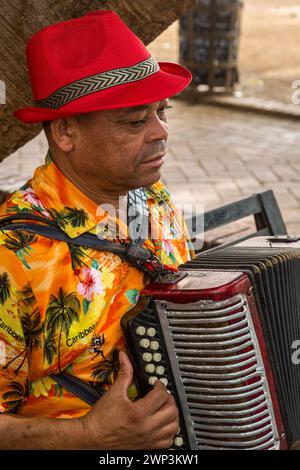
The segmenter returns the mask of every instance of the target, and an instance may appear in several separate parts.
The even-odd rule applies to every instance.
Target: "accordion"
[[[169,276],[161,283],[152,283],[143,290],[136,306],[123,317],[122,326],[129,353],[135,368],[136,381],[141,397],[148,392],[156,380],[161,380],[175,397],[180,415],[180,431],[173,441],[172,449],[267,450],[288,449],[300,436],[300,365],[293,355],[293,347],[300,338],[300,241],[295,237],[256,237],[233,246],[202,254],[180,267],[177,277]]]

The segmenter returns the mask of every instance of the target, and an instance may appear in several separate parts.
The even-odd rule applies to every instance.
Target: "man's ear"
[[[71,152],[75,147],[75,142],[76,130],[78,127],[77,121],[73,118],[60,118],[54,120],[50,122],[51,136],[53,141],[59,148],[63,152]]]

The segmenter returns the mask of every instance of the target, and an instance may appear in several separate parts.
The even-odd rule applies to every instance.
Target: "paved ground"
[[[169,112],[170,134],[167,159],[163,169],[163,177],[174,197],[180,203],[193,203],[204,204],[205,210],[269,188],[274,190],[285,220],[291,233],[300,233],[300,138],[299,123],[282,119],[200,105],[192,106],[177,100],[172,102],[173,107]],[[33,172],[35,167],[42,162],[47,149],[45,137],[41,133],[38,137],[0,164],[0,188],[10,190],[22,184]]]

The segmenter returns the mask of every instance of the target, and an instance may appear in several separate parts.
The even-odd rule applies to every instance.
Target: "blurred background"
[[[244,97],[254,97],[281,101],[287,104],[291,104],[291,83],[295,80],[300,78],[300,62],[299,53],[300,31],[300,3],[296,0],[242,0],[243,7],[241,11],[241,28],[239,42],[238,62],[240,78],[240,84],[237,88],[242,90]],[[150,50],[160,60],[170,60],[177,61],[179,57],[179,20],[173,24],[150,45]]]
[[[300,134],[299,125],[300,113],[299,106],[292,103],[292,83],[300,78],[300,58],[299,53],[300,31],[300,5],[298,0],[243,0],[240,12],[239,33],[236,39],[236,71],[239,82],[234,84],[229,91],[225,89],[207,94],[207,88],[195,85],[188,93],[171,100],[172,108],[169,112],[170,135],[166,162],[163,168],[162,177],[177,202],[200,204],[207,210],[266,189],[273,189],[290,233],[300,233]],[[45,137],[42,133],[1,163],[0,188],[9,191],[15,189],[31,176],[35,168],[42,163],[47,149]],[[184,45],[180,29],[186,20],[182,19],[170,25],[148,48],[159,61],[184,61]],[[233,228],[231,232],[240,233],[249,230],[250,221],[246,218]],[[221,232],[210,235],[221,239],[225,235]],[[195,38],[203,42],[203,37]]]

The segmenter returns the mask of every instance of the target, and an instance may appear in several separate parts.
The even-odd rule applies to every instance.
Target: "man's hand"
[[[28,417],[6,414],[0,415],[0,449],[97,449],[101,450],[128,449],[157,449],[170,447],[179,426],[178,411],[173,397],[168,393],[164,385],[158,381],[150,392],[144,398],[132,403],[127,396],[127,390],[132,381],[133,373],[131,363],[125,353],[120,353],[120,361],[121,367],[117,380],[111,388],[96,404],[89,413],[82,417],[71,419],[58,419],[38,417]]]
[[[88,414],[81,418],[84,434],[82,438],[84,448],[93,449],[157,449],[170,447],[179,427],[178,411],[174,399],[168,392],[165,387],[160,381],[156,382],[152,390],[143,398],[133,403],[128,399],[127,390],[133,379],[133,370],[129,358],[124,352],[120,352],[120,369],[117,379],[110,389],[96,404]]]

